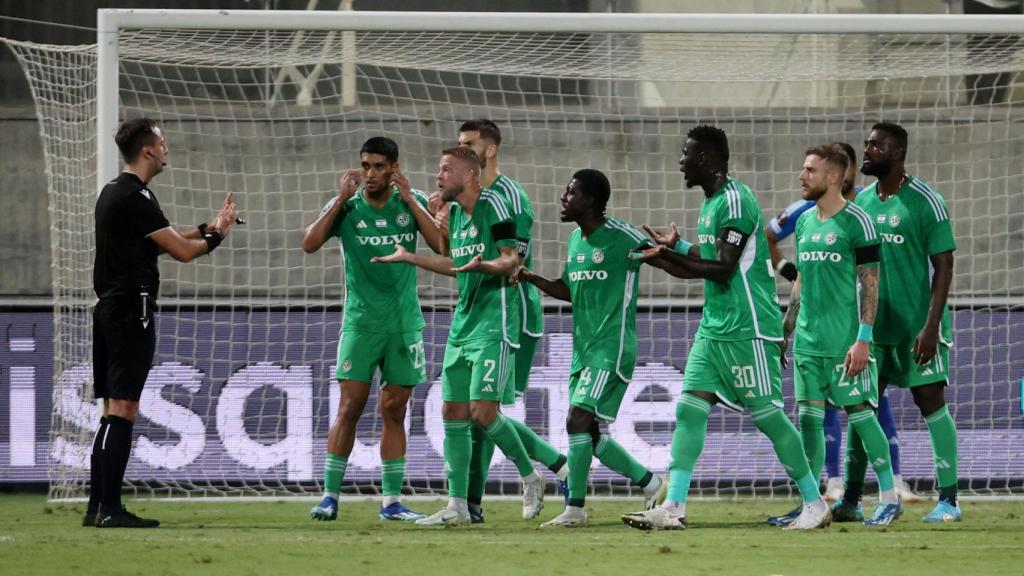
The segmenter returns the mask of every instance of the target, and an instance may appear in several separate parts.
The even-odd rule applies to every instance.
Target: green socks
[[[550,469],[556,465],[561,460],[562,456],[557,450],[537,434],[537,433],[524,423],[514,419],[506,418],[508,422],[516,432],[520,439],[530,459],[539,462]]]
[[[486,430],[487,435],[516,467],[521,477],[526,477],[535,472],[533,465],[515,428],[510,424],[510,420],[503,415],[499,413],[496,418]]]
[[[324,494],[337,498],[340,491],[340,487],[347,467],[347,456],[338,456],[328,453],[326,456],[324,468]]]
[[[391,460],[382,460],[382,492],[384,496],[399,496],[404,482],[406,462],[406,458],[403,456],[399,458]]]
[[[799,434],[791,422],[777,406],[771,405],[750,411],[755,424],[771,441],[776,455],[790,477],[796,482],[804,502],[808,503],[820,500],[819,479],[812,476]]]
[[[594,450],[594,455],[608,468],[630,479],[634,485],[641,486],[644,480],[650,480],[651,473],[625,450],[622,446],[606,434],[602,434]]]
[[[449,497],[466,499],[468,494],[468,481],[472,444],[470,428],[471,424],[469,420],[444,420],[445,437],[444,442],[444,456],[448,482]]]
[[[472,447],[469,471],[468,502],[472,504],[480,504],[484,493],[495,448],[495,444],[487,435],[483,428],[472,424],[471,429]]]
[[[893,490],[894,481],[888,442],[874,412],[868,408],[860,411],[848,414],[848,420],[850,424],[856,431],[866,452],[867,458],[876,474],[879,484],[879,490],[884,493]]]
[[[568,506],[584,507],[590,471],[593,458],[593,447],[591,435],[587,433],[569,434],[568,465],[568,477],[569,499]]]
[[[693,468],[703,449],[706,436],[708,417],[713,406],[707,401],[693,394],[682,393],[676,405],[676,426],[671,443],[670,482],[667,498],[669,502],[685,503],[688,494]]]
[[[940,490],[940,499],[951,500],[955,504],[958,473],[957,433],[955,423],[948,409],[946,404],[942,408],[925,417],[934,453],[937,484]]]
[[[800,432],[803,443],[804,452],[808,460],[810,472],[814,478],[820,478],[821,472],[825,459],[825,446],[824,427],[825,411],[823,407],[802,403],[799,407],[799,416]]]

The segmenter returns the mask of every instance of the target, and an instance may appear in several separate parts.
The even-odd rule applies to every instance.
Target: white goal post
[[[960,473],[965,491],[983,495],[1024,492],[1023,426],[1019,380],[1024,371],[1024,207],[1018,196],[1024,177],[1024,89],[1014,89],[1024,68],[1024,17],[926,15],[610,14],[164,10],[99,10],[97,45],[68,47],[8,42],[24,68],[37,104],[49,175],[54,263],[53,413],[46,450],[53,499],[79,496],[88,479],[85,452],[96,426],[91,397],[92,209],[96,193],[120,168],[112,136],[123,119],[148,115],[163,124],[171,150],[166,171],[151,184],[171,222],[184,226],[207,218],[230,190],[247,220],[211,258],[186,265],[163,261],[157,358],[143,399],[139,435],[127,475],[131,487],[142,495],[209,496],[311,494],[320,490],[326,437],[340,395],[333,377],[344,284],[337,245],[307,256],[296,236],[330,197],[337,175],[357,165],[359,147],[369,136],[392,136],[400,145],[402,167],[415,187],[430,191],[440,150],[454,143],[462,120],[488,116],[503,129],[500,169],[523,184],[535,209],[533,262],[548,277],[560,273],[570,226],[559,222],[557,198],[573,170],[598,167],[613,181],[609,214],[638,225],[678,223],[684,235],[694,234],[700,194],[684,187],[677,163],[685,133],[697,123],[716,123],[729,135],[732,174],[756,191],[766,221],[797,198],[804,149],[828,141],[845,140],[858,149],[875,121],[898,121],[911,133],[907,169],[933,185],[948,203],[959,248],[951,298],[956,329],[949,400],[960,431]],[[644,269],[640,277],[637,372],[610,433],[655,473],[665,473],[683,367],[700,315],[703,286]],[[416,388],[409,414],[408,491],[430,495],[444,489],[439,373],[455,292],[450,280],[424,273],[420,277],[429,383]],[[789,494],[794,490],[750,419],[715,409],[693,487],[700,495]],[[510,410],[563,451],[572,322],[569,307],[545,299],[545,327],[525,399]],[[890,392],[905,479],[927,492],[934,476],[927,430],[908,393]],[[378,494],[380,421],[370,400],[344,484],[348,493]],[[969,78],[999,76],[1007,89],[999,102],[971,102]],[[595,464],[592,486],[596,494],[634,495],[625,479]],[[498,455],[492,467],[491,493],[517,492],[515,469]],[[290,69],[309,81],[299,88],[279,83]],[[793,411],[791,371],[786,372],[787,411]]]

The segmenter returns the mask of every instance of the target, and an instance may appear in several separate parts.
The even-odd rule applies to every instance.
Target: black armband
[[[732,228],[723,228],[718,237],[720,239],[725,243],[742,249],[749,237],[749,235]]]
[[[206,235],[207,230],[208,226],[205,222],[198,225],[197,224],[197,228],[199,232],[201,237]]]
[[[797,278],[798,274],[798,270],[795,264],[791,262],[785,261],[779,268],[779,273],[782,277],[791,282],[795,282]]]
[[[517,252],[518,256],[525,258],[528,254],[529,250],[529,239],[519,238],[517,240]]]
[[[223,239],[223,235],[219,231],[216,230],[207,232],[203,235],[203,239],[207,244],[208,247],[207,254],[211,253],[217,246],[219,246]]]
[[[493,225],[491,229],[492,239],[496,242],[504,240],[516,239],[515,230],[515,224],[509,220],[505,222],[500,222]]]
[[[855,250],[855,259],[857,265],[875,263],[880,262],[880,245],[878,244],[857,248]]]

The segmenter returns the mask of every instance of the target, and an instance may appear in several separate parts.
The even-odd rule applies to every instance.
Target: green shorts
[[[939,343],[935,357],[924,365],[919,365],[914,361],[913,346],[913,340],[896,345],[872,344],[872,354],[878,361],[878,381],[888,385],[892,385],[902,388],[910,388],[949,380],[949,346],[943,343]]]
[[[474,400],[493,401],[508,404],[510,399],[514,402],[514,388],[512,382],[514,375],[513,349],[505,341],[477,341],[463,344],[448,343],[445,352],[442,373],[442,397],[444,401],[465,403]]]
[[[622,380],[614,373],[604,369],[585,367],[570,376],[569,390],[570,396],[570,405],[580,408],[595,415],[600,420],[604,422],[614,422],[627,388],[627,383]]]
[[[877,408],[878,399],[877,388],[877,368],[875,360],[871,358],[866,368],[854,378],[848,378],[844,364],[845,356],[831,357],[815,356],[794,352],[794,375],[796,398],[798,402],[813,401],[822,401],[838,407],[852,406],[865,403]]]
[[[776,342],[757,339],[734,341],[713,340],[698,335],[687,358],[683,379],[683,391],[700,391],[715,394],[722,403],[733,410],[742,411],[744,407],[751,409],[773,405],[783,408],[781,384],[780,346]]]
[[[523,396],[528,388],[530,374],[538,343],[540,338],[531,336],[524,333],[520,335],[519,348],[515,351],[514,392],[516,398]]]
[[[349,380],[370,383],[376,370],[380,370],[382,385],[392,384],[407,387],[415,386],[426,381],[424,346],[421,331],[416,331],[397,333],[372,333],[353,330],[344,330],[338,343],[336,378],[340,380]]]

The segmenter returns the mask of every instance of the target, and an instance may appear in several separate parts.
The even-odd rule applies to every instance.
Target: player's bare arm
[[[933,255],[929,257],[933,270],[930,301],[927,319],[924,327],[916,338],[913,349],[915,360],[918,364],[924,364],[932,360],[936,353],[938,344],[941,319],[945,309],[952,278],[954,258],[953,251]]]
[[[499,248],[500,255],[496,258],[489,260],[483,260],[479,254],[466,264],[460,267],[451,269],[454,273],[469,272],[475,272],[498,276],[510,276],[519,264],[519,258],[514,247],[503,246]]]
[[[349,169],[339,178],[337,199],[312,222],[303,230],[301,241],[303,250],[307,253],[313,253],[320,249],[329,237],[329,233],[337,218],[344,215],[345,205],[355,194],[362,181],[362,175],[360,171],[355,169]]]
[[[858,279],[861,285],[860,294],[860,325],[873,326],[877,311],[879,275],[878,265],[860,264],[857,268]],[[847,374],[850,378],[856,376],[866,368],[869,361],[870,346],[869,341],[857,339],[849,350],[844,361]]]
[[[665,260],[664,264],[658,267],[679,278],[702,278],[727,285],[736,270],[744,247],[748,239],[747,235],[730,228],[725,228],[716,240],[717,253],[715,260],[709,260],[693,255],[694,247],[685,255],[665,248],[661,245],[651,249],[644,250],[639,260],[652,261],[660,257]]]
[[[429,271],[448,276],[455,276],[455,271],[453,268],[453,261],[449,258],[437,254],[433,254],[416,252],[410,252],[400,245],[396,245],[395,252],[389,255],[376,257],[372,258],[370,262],[384,264],[407,263]]]
[[[554,298],[565,301],[571,301],[570,291],[569,288],[561,278],[552,280],[535,273],[524,266],[519,266],[513,273],[511,277],[512,283],[527,282],[535,286],[548,295]]]

